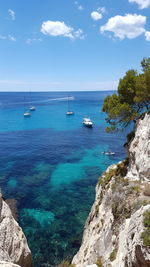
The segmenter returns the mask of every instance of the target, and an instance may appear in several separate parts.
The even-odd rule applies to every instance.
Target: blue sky
[[[0,0],[0,91],[59,91],[106,90],[117,89],[118,80],[123,76],[128,69],[133,68],[140,71],[140,62],[142,58],[150,56],[150,0],[100,0],[102,1],[94,0],[28,0],[24,1],[16,0]]]

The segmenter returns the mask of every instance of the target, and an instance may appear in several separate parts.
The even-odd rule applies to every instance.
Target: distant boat
[[[66,115],[74,115],[74,113],[71,109],[70,111],[69,97],[68,96],[67,109]]]
[[[35,111],[37,109],[35,108],[37,107],[33,106],[29,108],[31,112],[32,111]]]
[[[31,116],[30,112],[24,112],[24,117],[28,117]]]
[[[35,111],[36,109],[36,107],[34,106],[32,106],[28,109],[31,111]],[[31,93],[30,92],[30,94],[31,94]]]
[[[85,117],[84,119],[83,117],[83,125],[85,125],[87,127],[92,128],[93,126],[93,124],[90,118],[89,117]]]
[[[24,117],[30,117],[31,115],[29,111],[27,109],[26,111],[25,104],[25,96],[24,99]]]
[[[109,155],[115,155],[115,152],[109,151],[105,151],[107,152],[102,152],[102,154]]]

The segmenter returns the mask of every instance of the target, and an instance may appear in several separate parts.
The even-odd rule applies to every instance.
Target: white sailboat
[[[74,113],[71,109],[70,111],[69,101],[69,97],[68,96],[67,108],[68,106],[67,110],[66,115],[74,115]]]
[[[28,109],[31,111],[35,111],[36,109],[36,107],[34,106],[32,106]],[[31,92],[30,93],[31,95]]]
[[[27,109],[26,111],[25,104],[25,96],[24,99],[24,117],[30,117],[31,115],[29,111]]]

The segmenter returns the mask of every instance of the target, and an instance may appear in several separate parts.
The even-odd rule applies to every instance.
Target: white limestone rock
[[[20,267],[20,265],[12,264],[14,263],[4,261],[0,261],[0,267]]]
[[[78,252],[74,257],[72,263],[76,265],[74,266],[81,267],[85,267],[88,265],[96,264],[98,258],[105,256],[106,263],[109,256],[113,249],[113,240],[112,225],[114,220],[111,208],[111,203],[110,203],[112,191],[109,189],[104,193],[102,198],[102,187],[97,185],[96,190],[96,197],[90,213],[86,222],[83,237],[82,244],[79,251]],[[110,167],[109,169],[106,171],[109,171]],[[114,168],[114,166],[111,167]]]
[[[6,203],[1,197],[0,200],[0,261],[4,261],[9,262],[8,264],[14,263],[19,265],[22,267],[31,267],[32,265],[32,261],[31,252],[28,246],[26,238],[21,228],[15,220],[9,207]]]
[[[145,115],[137,124],[134,138],[129,147],[129,160],[130,164],[125,179],[113,176],[108,182],[107,186],[96,185],[96,197],[90,213],[86,222],[84,230],[82,243],[78,252],[73,258],[72,262],[77,267],[95,266],[97,261],[100,260],[103,267],[111,266],[114,267],[150,267],[150,248],[143,245],[141,235],[144,230],[143,219],[143,214],[146,210],[150,210],[150,204],[143,206],[142,202],[144,199],[150,203],[150,196],[145,197],[142,192],[143,185],[142,181],[150,181],[150,115]],[[124,209],[119,209],[120,217],[117,217],[117,213],[115,214],[117,206],[113,209],[114,202],[118,207]],[[110,171],[110,169],[116,169],[116,164],[107,169],[106,173]],[[136,192],[136,188],[140,187],[140,193]],[[111,257],[113,253],[117,255]]]
[[[150,181],[150,115],[146,114],[144,118],[139,120],[137,123],[136,127],[134,140],[131,143],[128,150],[129,154],[129,166],[127,176],[129,179],[136,180],[146,180]]]
[[[122,266],[122,267],[126,266],[130,267],[135,266],[140,266],[149,267],[150,265],[150,248],[143,245],[142,238],[141,240],[141,235],[144,230],[143,219],[143,213],[148,210],[150,211],[150,205],[145,205],[147,206],[143,206],[137,211],[128,219],[126,219],[124,223],[120,228],[119,236],[118,249],[117,253],[116,258],[112,263],[112,266],[115,267]]]

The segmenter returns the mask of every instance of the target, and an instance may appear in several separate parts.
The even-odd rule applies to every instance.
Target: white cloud
[[[104,13],[106,12],[106,8],[104,7],[99,7],[97,10],[98,12],[103,14]]]
[[[91,13],[91,18],[96,21],[97,20],[98,20],[102,18],[102,14],[98,13],[100,12],[94,11]]]
[[[78,10],[83,10],[84,9],[82,5],[79,5],[78,8]]]
[[[150,41],[150,32],[149,31],[145,31],[145,37],[147,41]]]
[[[42,39],[40,38],[28,38],[26,41],[27,44],[31,44],[37,42],[42,42]]]
[[[8,12],[12,20],[15,20],[15,13],[12,9],[8,9]]]
[[[74,2],[78,9],[79,10],[83,10],[84,9],[83,6],[78,3],[78,1],[76,1]]]
[[[10,35],[4,36],[5,35],[0,35],[0,39],[3,40],[16,41],[16,38],[14,36]]]
[[[74,32],[74,36],[77,38],[84,39],[85,38],[85,34],[84,36],[82,29],[78,29],[78,30]]]
[[[129,0],[129,3],[133,3],[134,2],[138,4],[140,9],[142,9],[146,8],[150,6],[150,0]]]
[[[48,21],[42,23],[41,30],[42,33],[46,35],[55,36],[60,36],[67,37],[73,40],[77,38],[83,39],[83,31],[80,29],[79,28],[76,32],[72,27],[66,25],[64,22],[58,21],[52,21],[48,20]]]
[[[8,35],[8,39],[11,41],[16,41],[16,38],[14,36],[10,35]]]
[[[102,14],[106,12],[106,11],[105,7],[101,7],[97,8],[97,10],[92,12],[91,13],[91,18],[96,21],[97,20],[98,20],[102,19],[103,15]]]
[[[146,17],[141,15],[133,14],[127,14],[124,16],[120,16],[118,15],[111,18],[110,18],[106,24],[100,27],[100,32],[103,33],[106,31],[108,31],[114,33],[114,36],[117,37],[122,40],[123,39],[126,37],[130,39],[136,38],[137,37],[145,32],[144,26],[146,22]]]

